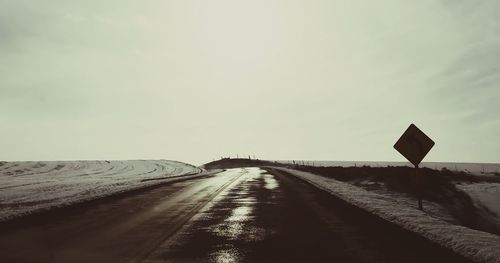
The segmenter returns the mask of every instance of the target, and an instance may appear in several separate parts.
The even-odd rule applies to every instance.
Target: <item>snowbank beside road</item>
[[[460,189],[468,194],[472,197],[474,201],[480,204],[485,207],[492,212],[496,214],[497,217],[500,217],[500,183],[471,183],[467,184],[463,184],[457,184],[456,186]]]
[[[201,169],[184,163],[162,160],[145,161],[74,161],[52,162],[0,162],[0,221],[47,209],[69,205],[160,183],[175,177],[199,174]]]
[[[305,172],[284,168],[274,168],[291,174],[308,182],[325,191],[326,191],[347,202],[406,229],[422,236],[465,257],[477,262],[500,262],[500,236],[478,231],[464,227],[450,224],[438,219],[432,217],[414,207],[408,207],[407,203],[402,203],[397,200],[373,193],[347,183],[341,182],[334,179],[320,176]]]

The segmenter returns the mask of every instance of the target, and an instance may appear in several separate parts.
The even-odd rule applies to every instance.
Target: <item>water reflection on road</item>
[[[265,184],[266,183],[264,187],[267,189],[272,190],[278,187],[278,183],[276,179],[274,179],[274,176],[270,174],[264,174],[263,176],[265,180]]]
[[[243,175],[224,191],[219,194],[208,206],[204,208],[182,232],[175,237],[176,241],[170,241],[170,246],[164,246],[164,253],[156,253],[157,256],[162,254],[170,258],[177,258],[181,260],[185,257],[184,252],[190,257],[197,255],[199,259],[209,260],[211,262],[238,262],[244,260],[247,250],[248,244],[254,244],[265,239],[274,233],[273,227],[263,227],[257,220],[258,211],[259,197],[267,196],[265,204],[270,205],[274,202],[272,196],[276,195],[279,190],[279,184],[274,176],[259,168],[247,168],[243,169],[230,169],[224,174],[234,174],[243,173]]]
[[[277,181],[270,174],[266,174],[265,171],[258,168],[246,168],[244,176],[233,189],[237,191],[228,191],[220,195],[215,202],[230,202],[234,205],[231,209],[230,213],[218,224],[214,225],[209,228],[210,232],[219,237],[228,240],[243,242],[254,242],[265,239],[266,234],[266,229],[256,226],[255,212],[257,200],[252,193],[252,187],[264,183],[264,188],[270,190],[275,189],[278,185]],[[230,243],[218,247],[216,251],[212,252],[209,258],[212,262],[237,262],[243,255],[244,251],[240,251]],[[211,211],[212,216],[216,216],[217,211]]]

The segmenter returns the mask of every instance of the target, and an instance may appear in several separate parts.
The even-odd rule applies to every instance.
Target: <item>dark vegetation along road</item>
[[[0,262],[259,262],[461,262],[466,261],[447,250],[443,249],[416,235],[405,231],[355,208],[333,197],[290,175],[271,168],[236,168],[202,178],[181,181],[116,196],[7,222],[0,225]]]

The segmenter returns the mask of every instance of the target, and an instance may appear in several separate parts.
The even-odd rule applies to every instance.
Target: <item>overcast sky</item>
[[[412,121],[437,142],[425,161],[500,162],[500,0],[426,0],[416,1],[382,0],[377,1],[329,0],[293,1],[289,0],[153,1],[98,0],[74,1],[0,0],[0,160],[135,159],[170,159],[200,164],[224,155],[249,154],[268,159],[353,160],[394,161],[405,160],[391,147]]]

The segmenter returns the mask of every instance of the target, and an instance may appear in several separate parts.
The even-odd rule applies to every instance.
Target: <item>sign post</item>
[[[418,174],[418,165],[416,165],[415,168],[415,177],[416,187],[418,202],[418,208],[423,211],[422,196],[422,186],[423,184]]]
[[[417,187],[418,205],[420,210],[423,210],[422,201],[422,191],[418,174],[418,167],[423,159],[435,144],[433,140],[429,138],[429,137],[413,124],[411,124],[399,139],[393,147],[400,153],[409,161],[415,166],[415,176]]]

